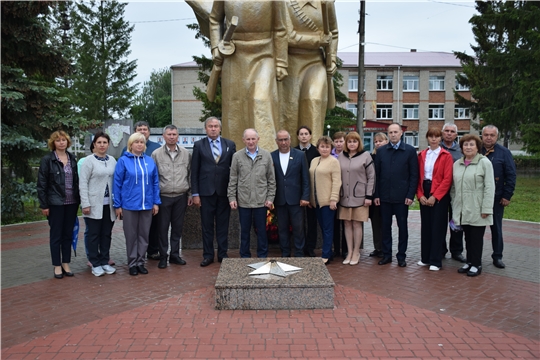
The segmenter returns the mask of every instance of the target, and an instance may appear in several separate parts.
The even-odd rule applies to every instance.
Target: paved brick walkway
[[[443,270],[434,273],[415,265],[419,258],[419,213],[412,211],[409,218],[410,236],[407,268],[398,268],[396,262],[380,267],[367,254],[372,250],[370,226],[366,226],[366,245],[359,265],[354,267],[334,262],[327,267],[336,283],[334,310],[254,311],[218,311],[214,309],[213,287],[219,268],[218,262],[201,269],[202,250],[183,250],[188,266],[173,265],[164,270],[157,269],[157,261],[149,261],[150,275],[128,276],[121,221],[115,224],[112,255],[117,262],[117,274],[95,278],[87,267],[82,245],[71,265],[75,278],[53,279],[48,244],[48,227],[46,222],[2,227],[2,359],[177,358],[223,359],[308,358],[356,358],[517,359],[540,359],[540,277],[539,254],[540,224],[504,221],[506,270],[494,268],[490,260],[490,233],[486,232],[483,275],[469,279],[456,271],[460,264],[450,259],[443,260]],[[280,256],[276,247],[271,250],[271,256]],[[237,258],[238,250],[230,250],[229,255]]]

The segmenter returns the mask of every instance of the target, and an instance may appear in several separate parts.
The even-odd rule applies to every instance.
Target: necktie
[[[302,151],[305,152],[307,151],[307,148],[302,148]]]
[[[398,149],[398,145],[393,145],[393,147],[396,151]]]
[[[218,163],[218,162],[220,158],[220,153],[219,149],[217,145],[217,140],[212,140],[212,152],[216,163]]]

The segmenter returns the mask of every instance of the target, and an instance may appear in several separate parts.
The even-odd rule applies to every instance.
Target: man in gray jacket
[[[266,230],[266,220],[267,208],[272,209],[276,190],[276,183],[273,163],[271,154],[267,151],[258,147],[259,135],[255,129],[246,129],[243,134],[243,141],[246,147],[238,151],[233,155],[228,188],[228,196],[230,205],[233,210],[238,208],[241,231],[240,256],[244,258],[251,258],[250,245],[250,238],[251,224],[254,224],[257,235],[257,258],[266,258],[268,254],[268,244]]]
[[[184,148],[177,145],[178,137],[178,131],[176,126],[172,125],[167,125],[163,131],[163,137],[166,144],[152,153],[152,157],[158,169],[161,201],[160,211],[158,215],[159,237],[159,246],[160,260],[157,268],[163,269],[167,267],[167,256],[169,244],[168,237],[169,226],[171,226],[170,245],[171,248],[170,253],[169,262],[180,265],[185,265],[186,261],[181,258],[179,253],[185,213],[187,206],[192,206],[192,199],[190,191],[190,174],[191,154]]]

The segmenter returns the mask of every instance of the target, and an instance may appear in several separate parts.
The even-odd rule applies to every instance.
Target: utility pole
[[[358,35],[359,33],[359,44],[358,67],[358,88],[357,111],[357,132],[359,133],[362,143],[364,138],[363,119],[363,109],[365,92],[364,91],[364,82],[365,72],[364,68],[365,36],[365,0],[360,0],[360,17]]]

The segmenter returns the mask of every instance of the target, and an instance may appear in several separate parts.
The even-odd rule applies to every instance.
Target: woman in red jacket
[[[419,180],[417,188],[417,197],[420,203],[421,221],[421,259],[418,263],[419,266],[429,266],[429,270],[438,271],[442,266],[442,245],[445,240],[447,225],[447,215],[450,198],[449,194],[452,183],[453,158],[449,152],[440,147],[442,133],[440,129],[436,128],[430,128],[425,136],[428,141],[429,147],[423,151],[418,155],[419,167]]]

